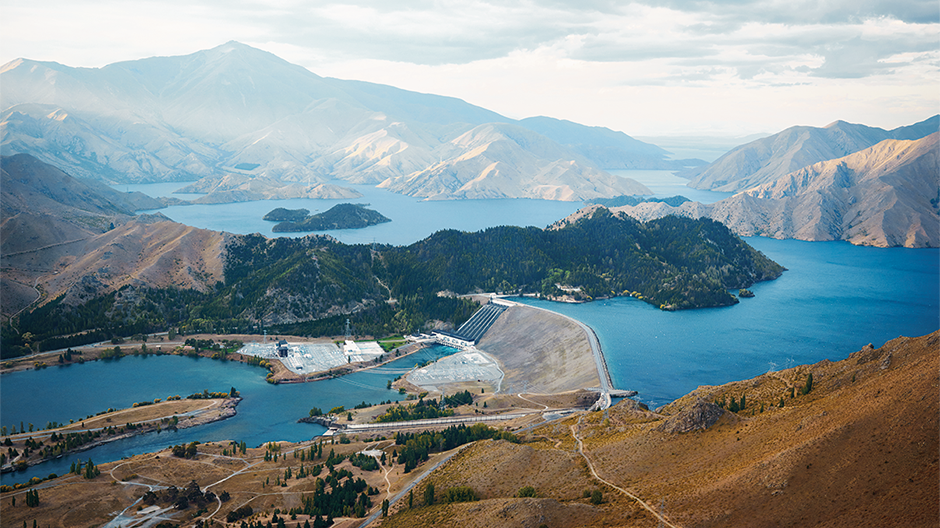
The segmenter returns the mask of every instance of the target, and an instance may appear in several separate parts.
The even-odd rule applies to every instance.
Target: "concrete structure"
[[[454,332],[438,331],[433,332],[432,336],[438,343],[463,350],[474,347],[480,339],[504,311],[511,305],[504,302],[497,302],[491,298],[491,302],[483,306],[468,320]]]
[[[475,341],[467,339],[460,335],[443,331],[435,331],[432,335],[437,342],[446,346],[450,346],[461,350],[473,347],[475,345]]]

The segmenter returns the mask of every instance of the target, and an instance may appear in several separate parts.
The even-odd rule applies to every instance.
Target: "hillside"
[[[370,83],[324,78],[266,52],[231,41],[215,48],[177,57],[157,57],[117,63],[100,68],[73,68],[52,62],[18,59],[0,67],[0,110],[0,148],[4,154],[28,153],[75,176],[112,182],[219,181],[232,174],[287,184],[292,182],[321,183],[334,179],[373,184],[430,171],[439,164],[464,165],[462,157],[474,157],[471,146],[460,147],[454,140],[482,125],[514,125],[534,139],[503,152],[489,151],[490,163],[499,163],[502,175],[512,181],[490,179],[484,188],[456,194],[461,197],[503,196],[566,199],[585,191],[604,192],[616,179],[596,167],[660,168],[677,164],[665,160],[669,153],[619,132],[548,118],[515,121],[454,98],[412,92]],[[518,176],[534,169],[540,180],[558,190],[526,190]],[[238,199],[268,199],[243,192]]]
[[[627,194],[653,194],[648,188],[631,179],[613,176],[597,169],[592,162],[565,149],[553,141],[517,126],[501,124],[488,124],[477,127],[454,139],[444,151],[448,159],[418,172],[387,179],[378,186],[403,194],[430,199],[472,199],[527,198],[572,201]]]
[[[579,218],[565,219],[546,229],[509,227],[497,227],[474,233],[441,231],[424,240],[404,248],[392,248],[382,253],[388,276],[383,279],[395,294],[425,289],[466,293],[489,291],[536,293],[551,297],[564,295],[558,285],[578,286],[582,300],[620,295],[633,295],[664,310],[734,305],[738,301],[728,290],[779,277],[784,269],[733,235],[728,229],[717,222],[670,217],[642,224],[625,215],[614,214],[604,208],[598,207]]]
[[[180,193],[205,193],[205,195],[189,201],[175,202],[171,205],[200,204],[215,204],[262,200],[278,200],[298,198],[319,199],[351,199],[361,197],[361,193],[352,189],[332,184],[318,183],[309,185],[297,182],[285,182],[268,178],[251,176],[235,173],[220,178],[214,177],[203,178],[173,192]]]
[[[843,157],[866,149],[886,140],[912,140],[919,139],[938,131],[940,127],[940,116],[934,116],[922,122],[892,130],[838,121],[822,128],[805,126],[795,126],[773,135],[736,147],[705,168],[692,171],[692,178],[688,185],[694,188],[726,192],[736,192],[771,182],[787,174],[816,163]]]
[[[669,215],[677,215],[695,218],[707,217],[723,223],[742,236],[756,235],[816,241],[845,240],[857,245],[921,247],[940,247],[940,194],[938,153],[940,132],[917,140],[888,140],[843,158],[817,163],[786,175],[776,180],[712,204],[687,202],[675,207],[661,203],[646,203],[614,209],[644,221]]]
[[[269,239],[259,235],[234,235],[182,226],[159,215],[107,217],[93,211],[122,211],[104,195],[88,191],[87,211],[64,205],[75,198],[50,192],[17,193],[28,211],[30,202],[47,203],[45,217],[26,216],[25,212],[3,222],[13,250],[4,246],[3,314],[6,318],[30,307],[18,316],[16,330],[4,325],[4,354],[24,350],[24,335],[31,332],[34,345],[43,351],[175,326],[188,332],[209,331],[219,327],[244,329],[254,325],[283,325],[282,331],[312,335],[335,335],[347,316],[363,334],[412,333],[430,325],[457,325],[473,313],[473,302],[436,295],[441,291],[459,292],[500,291],[536,292],[553,298],[565,294],[559,287],[578,286],[581,299],[630,294],[666,310],[732,305],[738,301],[729,291],[776,278],[784,270],[715,222],[672,217],[643,224],[600,208],[583,218],[563,220],[550,229],[499,227],[472,234],[444,230],[408,247],[346,246],[327,236]],[[113,217],[115,226],[95,231],[72,226],[73,209],[100,224]],[[49,171],[59,187],[79,189],[77,181],[59,171]],[[35,160],[28,166],[45,175],[46,166]]]
[[[379,212],[367,208],[359,204],[337,204],[325,212],[296,219],[290,219],[282,221],[273,227],[273,232],[300,232],[348,229],[357,229],[392,221]]]
[[[530,430],[523,445],[495,442],[476,443],[430,475],[414,492],[419,498],[430,481],[438,494],[457,486],[471,486],[481,501],[403,508],[380,524],[384,527],[460,526],[478,527],[509,523],[519,526],[662,526],[659,520],[632,498],[592,477],[579,453],[576,438],[583,440],[584,452],[601,478],[634,494],[673,525],[685,528],[799,526],[849,527],[875,525],[886,527],[930,527],[940,522],[936,504],[940,496],[938,458],[938,385],[940,331],[926,337],[896,339],[877,349],[867,347],[838,362],[823,361],[720,386],[702,388],[654,413],[625,400],[609,410],[607,416],[597,413],[573,417]],[[747,397],[745,410],[733,413],[710,402]],[[790,388],[803,388],[810,373],[814,381],[808,394],[790,397]],[[581,493],[600,489],[603,501],[596,506]],[[522,486],[534,486],[535,498],[516,498]],[[689,432],[670,432],[683,423]]]

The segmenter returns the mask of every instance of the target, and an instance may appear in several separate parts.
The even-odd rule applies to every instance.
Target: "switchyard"
[[[285,343],[281,344],[267,343],[247,343],[238,353],[258,357],[269,360],[278,360],[289,370],[299,375],[304,376],[361,361],[369,361],[377,358],[384,353],[380,345],[374,342],[357,342],[354,347],[347,347],[342,348],[332,343]]]

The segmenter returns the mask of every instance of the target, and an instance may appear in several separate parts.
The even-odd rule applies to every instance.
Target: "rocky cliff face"
[[[814,164],[788,174],[774,181],[740,193],[730,198],[708,205],[690,201],[674,208],[662,203],[644,203],[634,207],[615,208],[641,220],[647,220],[671,214],[695,218],[706,217],[722,222],[739,235],[748,236],[755,235],[816,241],[845,240],[857,245],[920,247],[940,247],[940,166],[938,160],[938,132],[924,138],[910,141],[888,140],[849,156]]]

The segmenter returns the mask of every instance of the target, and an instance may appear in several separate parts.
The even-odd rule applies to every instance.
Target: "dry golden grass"
[[[940,391],[940,332],[919,338],[894,340],[878,350],[867,348],[838,363],[825,361],[718,387],[705,387],[655,413],[624,403],[610,410],[606,420],[601,412],[584,414],[578,429],[588,455],[601,477],[634,493],[682,527],[859,526],[927,527],[940,524],[937,505],[940,494],[938,395]],[[655,526],[649,513],[639,513],[636,504],[623,498],[637,517],[622,521],[583,513],[577,521],[546,514],[548,501],[563,512],[578,489],[593,482],[576,453],[577,447],[569,427],[579,421],[574,417],[533,429],[527,436],[532,444],[516,446],[497,442],[479,443],[430,476],[438,490],[455,485],[470,485],[486,500],[469,504],[440,506],[399,513],[382,526],[471,526],[500,525],[537,526],[551,516],[550,526]],[[679,434],[656,430],[668,414],[678,414],[698,397],[711,401],[747,393],[748,406],[741,414],[727,412],[708,430]],[[542,498],[541,507],[512,496],[525,484],[534,485]],[[815,387],[810,394],[789,398],[789,386],[801,387],[811,371]],[[785,407],[769,407],[784,394]],[[620,495],[609,489],[604,495]]]
[[[293,451],[308,448],[311,442],[299,444],[280,443],[282,455],[277,462],[263,460],[265,448],[248,449],[245,455],[223,456],[223,449],[233,449],[228,443],[211,443],[199,445],[197,458],[190,460],[175,457],[167,450],[100,465],[101,475],[89,481],[77,476],[64,476],[39,485],[40,505],[34,508],[25,507],[25,489],[4,493],[0,498],[0,514],[3,526],[21,526],[25,520],[30,526],[34,518],[43,527],[100,526],[131,505],[152,485],[184,487],[194,479],[203,490],[207,487],[217,494],[227,490],[231,497],[211,519],[223,523],[226,513],[248,503],[262,517],[266,511],[268,516],[277,508],[282,510],[301,505],[302,494],[314,492],[316,476],[288,480],[286,487],[276,486],[277,478],[284,480],[285,470],[290,466],[295,475],[302,463],[307,469],[324,460],[304,461],[293,457]],[[336,468],[346,468],[383,493],[372,498],[375,505],[380,505],[387,487],[383,469],[367,473],[344,461]],[[349,454],[377,444],[352,443],[331,445],[327,439],[324,446],[324,459],[333,448],[337,454]],[[195,507],[181,512],[171,511],[176,522],[195,522]],[[399,479],[398,488],[420,472],[403,475],[399,468],[390,474],[390,479]],[[391,453],[393,442],[385,441],[377,445]],[[203,517],[216,511],[211,503],[209,510]],[[319,476],[323,477],[328,473],[325,468]],[[18,505],[11,506],[14,496]]]

